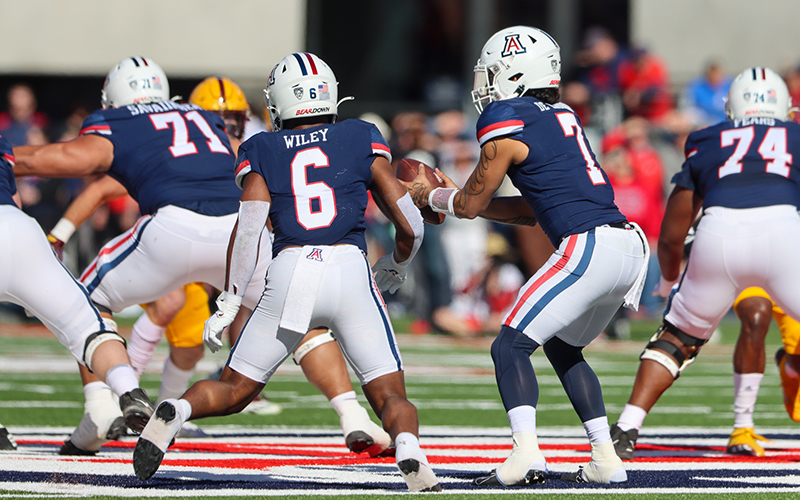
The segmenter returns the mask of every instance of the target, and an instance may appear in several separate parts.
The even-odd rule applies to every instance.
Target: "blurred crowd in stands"
[[[614,188],[618,206],[628,219],[639,224],[648,236],[652,252],[648,278],[639,313],[633,318],[628,310],[621,310],[606,332],[610,338],[627,338],[629,319],[660,317],[664,309],[663,299],[649,295],[661,276],[655,250],[672,176],[682,168],[684,141],[691,131],[725,120],[724,103],[731,80],[730,72],[720,61],[710,60],[695,79],[682,88],[674,88],[664,61],[645,47],[623,47],[602,27],[587,30],[574,74],[562,76],[561,100],[578,112],[591,145]],[[505,311],[514,303],[518,290],[554,250],[540,228],[498,225],[484,220],[462,221],[448,217],[441,226],[427,225],[424,241],[407,285],[394,296],[385,296],[393,316],[410,318],[412,333],[438,332],[460,336],[497,334]],[[475,134],[475,113],[451,109],[431,116],[419,111],[404,112],[388,118],[369,113],[361,118],[376,124],[389,141],[395,161],[408,156],[440,169],[462,186],[476,164],[479,152]],[[53,123],[37,106],[36,97],[30,87],[20,82],[7,91],[7,111],[0,114],[0,133],[15,146],[70,140],[78,135],[82,123],[91,110],[79,107],[62,123]],[[127,196],[108,204],[81,227],[65,249],[65,263],[76,276],[96,255],[102,244],[132,226],[139,214],[135,202]],[[17,180],[24,210],[48,232],[61,216],[72,199],[93,179],[48,179],[26,178]],[[392,243],[391,226],[372,203],[367,215],[370,260],[377,260]],[[783,72],[794,103],[800,103],[800,68],[792,68]],[[501,188],[502,194],[515,194],[510,184]]]

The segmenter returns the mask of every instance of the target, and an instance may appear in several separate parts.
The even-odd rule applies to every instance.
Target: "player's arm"
[[[126,188],[116,180],[108,176],[104,176],[98,180],[92,183],[71,203],[62,217],[53,228],[47,237],[60,259],[64,246],[78,227],[91,217],[103,204],[128,194]]]
[[[520,196],[515,196],[511,197],[493,197],[488,206],[481,215],[482,218],[500,223],[533,226],[537,225],[537,221],[533,211],[529,204]]]
[[[13,195],[12,194],[12,198],[18,208],[22,209],[22,205],[21,198],[18,192]]]
[[[658,242],[658,256],[663,279],[669,282],[675,282],[679,276],[684,247],[684,240],[694,222],[703,200],[692,191],[680,186],[676,186],[668,199],[665,215],[662,221],[661,230]]]
[[[435,211],[461,218],[473,219],[484,214],[488,210],[487,219],[513,219],[521,216],[519,205],[499,202],[489,210],[494,194],[501,184],[511,164],[522,162],[528,155],[528,146],[518,140],[506,138],[488,140],[482,147],[478,163],[463,188],[459,189],[449,179],[445,179],[446,187],[434,190],[422,173],[407,185],[415,204],[419,207],[430,205]],[[528,206],[527,215],[533,215]]]
[[[394,293],[405,282],[406,269],[421,245],[424,233],[424,226],[422,217],[407,190],[395,176],[388,160],[382,156],[377,156],[372,165],[372,181],[370,189],[373,194],[373,198],[380,209],[395,226],[395,246],[394,251],[378,260],[373,267],[376,281],[380,289]]]
[[[271,201],[271,197],[264,178],[257,173],[251,172],[244,177],[242,184],[243,188],[238,217],[230,238],[227,254],[225,289],[216,300],[218,311],[205,322],[203,338],[205,343],[213,353],[222,347],[221,335],[224,329],[232,323],[238,312],[248,286],[256,268],[260,251],[271,251],[271,249],[260,249],[261,235],[266,225]]]
[[[95,173],[105,172],[111,167],[114,157],[114,147],[112,142],[95,134],[86,134],[71,141],[40,146],[22,146],[14,148],[15,161],[14,170],[15,175],[19,177],[33,175],[43,177],[66,178],[82,177]]]

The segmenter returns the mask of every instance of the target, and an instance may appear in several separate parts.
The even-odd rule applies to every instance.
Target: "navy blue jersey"
[[[800,171],[793,163],[793,159],[800,159],[800,125],[771,118],[755,117],[728,121],[690,133],[685,146],[686,158],[682,170],[673,177],[672,181],[677,185],[691,190],[704,200],[703,207],[718,206],[730,208],[749,208],[784,204],[793,205],[800,208]]]
[[[347,120],[339,123],[322,125],[306,129],[257,134],[243,143],[239,149],[236,170],[236,181],[241,185],[245,176],[253,171],[264,177],[271,196],[270,218],[274,233],[273,256],[287,246],[353,244],[366,253],[364,213],[367,206],[369,185],[371,181],[371,167],[376,155],[380,154],[391,160],[389,147],[374,125],[360,120]]]
[[[216,113],[206,111],[194,105],[163,101],[157,103],[132,105],[119,108],[99,110],[90,115],[83,123],[81,134],[97,134],[110,140],[114,146],[114,159],[108,174],[124,185],[128,192],[138,203],[142,214],[152,214],[165,205],[175,205],[204,215],[219,216],[237,212],[240,192],[234,184],[233,154],[223,121]]]
[[[480,115],[477,125],[477,137],[481,146],[493,139],[504,137],[520,140],[529,147],[528,157],[521,164],[509,166],[508,176],[533,210],[539,223],[553,245],[557,248],[561,239],[569,235],[582,233],[600,225],[626,221],[614,202],[614,192],[605,173],[600,167],[585,137],[578,116],[565,104],[548,105],[531,96],[491,102]]]
[[[0,205],[10,205],[17,206],[12,197],[17,192],[15,178],[13,171],[14,157],[11,144],[4,138],[0,135]]]

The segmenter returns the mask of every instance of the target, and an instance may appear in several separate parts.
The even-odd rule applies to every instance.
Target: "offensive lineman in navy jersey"
[[[781,77],[767,67],[747,68],[735,78],[729,90],[726,110],[729,120],[694,132],[687,139],[683,169],[672,179],[676,185],[668,200],[658,245],[658,253],[662,276],[657,292],[668,297],[674,285],[679,284],[668,304],[661,327],[643,352],[631,396],[617,423],[612,428],[617,454],[632,460],[639,431],[648,412],[684,369],[692,362],[740,293],[748,287],[761,287],[789,317],[800,320],[800,295],[795,291],[800,278],[797,250],[800,246],[800,170],[794,160],[800,158],[800,126],[789,119],[791,101],[787,87]],[[685,237],[702,207],[703,216],[697,227],[690,258],[682,276],[680,270]]]
[[[15,160],[10,144],[0,136],[0,301],[9,302],[22,306],[39,319],[73,355],[81,366],[91,370],[100,380],[104,380],[119,399],[120,414],[131,429],[140,430],[152,412],[147,395],[141,390],[125,349],[124,339],[112,330],[112,325],[104,319],[93,305],[86,291],[57,259],[38,223],[20,210],[13,168]],[[13,449],[17,446],[10,438],[6,429],[0,426],[0,449]]]
[[[614,203],[614,192],[585,139],[579,119],[569,107],[559,102],[560,48],[548,34],[536,28],[518,26],[499,31],[486,42],[476,67],[473,99],[481,115],[477,125],[477,136],[482,148],[479,162],[462,190],[446,178],[446,188],[432,189],[423,174],[407,185],[418,207],[430,206],[436,211],[463,218],[482,217],[499,222],[530,225],[539,223],[557,250],[521,290],[491,349],[498,386],[511,426],[514,444],[511,456],[490,475],[476,479],[473,484],[492,486],[521,486],[544,481],[547,462],[539,449],[536,434],[536,406],[538,402],[538,383],[529,356],[542,345],[586,430],[592,449],[592,460],[578,472],[562,475],[563,480],[603,483],[625,482],[628,477],[621,461],[614,453],[601,390],[597,377],[582,356],[582,349],[600,334],[621,304],[637,308],[646,268],[648,250],[642,230],[627,222]],[[506,173],[521,193],[522,197],[492,198]]]
[[[264,96],[275,132],[255,135],[240,146],[235,179],[243,188],[239,218],[229,245],[227,277],[216,315],[207,320],[204,335],[207,345],[218,345],[223,329],[233,321],[252,278],[259,253],[271,252],[269,240],[260,239],[269,217],[275,234],[274,257],[262,297],[241,333],[219,381],[204,380],[193,385],[179,400],[169,399],[161,403],[137,443],[133,460],[136,476],[146,480],[156,472],[171,441],[186,420],[238,412],[262,389],[274,372],[302,340],[309,328],[331,327],[360,381],[367,398],[396,445],[396,462],[410,491],[440,491],[439,483],[419,445],[417,409],[406,399],[401,356],[378,286],[393,293],[405,279],[406,268],[419,248],[423,234],[422,217],[408,194],[392,173],[390,149],[375,127],[357,119],[337,123],[337,82],[330,67],[314,54],[298,53],[287,56],[272,69]],[[395,250],[375,263],[375,280],[365,256],[364,218],[369,190],[396,228]]]

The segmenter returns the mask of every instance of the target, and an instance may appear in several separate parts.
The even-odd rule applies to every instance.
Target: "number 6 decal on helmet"
[[[317,229],[330,226],[337,214],[334,190],[324,182],[318,182],[308,183],[307,175],[307,167],[322,168],[329,166],[329,158],[320,148],[316,147],[299,151],[295,156],[291,164],[292,180],[292,188],[294,193],[296,213],[299,224],[307,230]]]

